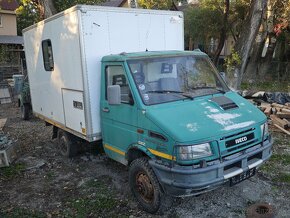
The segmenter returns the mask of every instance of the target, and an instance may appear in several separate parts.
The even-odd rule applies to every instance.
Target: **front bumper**
[[[173,196],[187,196],[198,195],[208,191],[212,190],[229,181],[229,179],[250,169],[258,167],[272,155],[272,147],[273,141],[270,137],[268,140],[264,141],[263,145],[259,144],[231,156],[225,157],[221,160],[217,160],[207,164],[208,166],[195,168],[192,166],[181,166],[176,164],[173,166],[167,166],[155,160],[150,160],[149,162],[159,180],[160,183],[166,193]]]

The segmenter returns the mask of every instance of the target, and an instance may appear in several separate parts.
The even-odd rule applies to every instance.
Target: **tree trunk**
[[[263,14],[265,13],[267,2],[267,0],[252,0],[251,2],[250,11],[243,26],[243,31],[242,31],[240,36],[236,43],[235,50],[238,51],[242,61],[240,69],[238,75],[237,87],[232,87],[237,89],[240,88],[241,83],[248,63],[251,50],[254,43],[262,21]]]
[[[229,10],[230,4],[230,0],[225,0],[224,3],[224,11],[223,24],[223,28],[222,26],[219,39],[219,43],[214,55],[214,64],[217,66],[220,54],[224,46],[226,38],[228,22]]]
[[[191,36],[189,38],[189,51],[192,51],[193,49],[193,44],[194,46],[193,41],[193,40]]]
[[[252,79],[258,80],[260,78],[256,77],[259,75],[259,65],[258,63],[260,62],[262,55],[263,49],[265,45],[269,30],[268,25],[269,27],[268,22],[269,22],[273,21],[268,19],[267,13],[264,13],[262,24],[261,24],[259,33],[257,35],[255,42],[254,42],[252,47],[253,47],[249,61],[249,62],[246,69],[245,74],[244,76],[248,76],[251,80]]]
[[[53,0],[38,0],[42,14],[42,18],[45,19],[55,14],[56,14],[57,11],[56,11]]]
[[[278,68],[277,72],[278,70],[278,75],[281,75],[283,80],[285,78],[287,81],[286,73],[287,75],[287,71],[284,57],[285,56],[286,46],[286,40],[284,37],[277,43],[277,47],[279,42],[279,50],[278,57],[279,63]],[[278,80],[279,82],[279,77]],[[283,73],[284,71],[284,75]]]
[[[269,40],[269,43],[265,57],[261,58],[259,63],[256,64],[259,64],[259,69],[258,73],[261,78],[263,78],[269,70],[273,57],[274,52],[276,47],[276,41],[277,43],[276,37],[272,36]]]

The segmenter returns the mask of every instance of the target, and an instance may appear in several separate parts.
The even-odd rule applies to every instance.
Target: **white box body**
[[[103,56],[112,54],[147,51],[184,50],[184,25],[183,12],[151,10],[78,5],[23,30],[26,60],[29,79],[33,111],[35,115],[53,124],[89,141],[101,140],[100,100],[101,60]],[[54,68],[51,72],[45,70],[42,49],[42,41],[50,38],[53,52]],[[79,106],[74,105],[77,101]]]

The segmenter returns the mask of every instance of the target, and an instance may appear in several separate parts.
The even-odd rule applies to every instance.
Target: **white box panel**
[[[86,139],[90,141],[100,138],[101,134],[100,115],[100,96],[101,60],[103,56],[125,52],[130,52],[166,50],[184,50],[183,37],[183,14],[182,12],[105,7],[78,5],[24,30],[24,37],[25,51],[30,84],[33,110],[34,112],[71,129],[78,133],[82,134],[82,128],[80,126],[80,122],[85,125],[86,133]],[[50,39],[52,44],[54,60],[54,71],[45,71],[44,67],[41,43],[45,39]],[[63,90],[75,90],[76,93],[82,93],[84,108],[84,113],[78,113],[79,111],[72,109],[68,102],[72,100],[71,93]],[[78,94],[72,96],[78,96]]]

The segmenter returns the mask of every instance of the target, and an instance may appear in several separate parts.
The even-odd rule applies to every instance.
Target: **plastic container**
[[[24,75],[20,75],[22,74],[18,75],[13,75],[14,87],[14,94],[17,95],[21,93],[23,85],[24,79]]]

